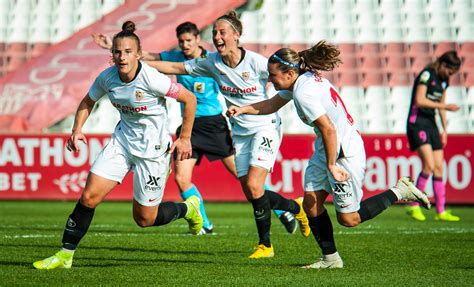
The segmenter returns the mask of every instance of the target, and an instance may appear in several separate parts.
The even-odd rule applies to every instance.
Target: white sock
[[[398,200],[402,200],[402,196],[400,190],[398,188],[394,187],[390,188],[390,190],[392,190],[395,194],[397,196]]]
[[[329,261],[334,261],[340,259],[341,259],[339,254],[336,250],[336,252],[332,254],[324,255],[324,258]]]

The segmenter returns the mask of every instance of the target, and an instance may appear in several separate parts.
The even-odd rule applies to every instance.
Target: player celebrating
[[[422,161],[422,170],[419,175],[416,186],[419,189],[424,191],[429,177],[433,174],[432,179],[436,205],[436,213],[435,220],[450,221],[460,221],[459,217],[451,214],[451,212],[445,209],[445,186],[442,180],[443,170],[443,149],[447,143],[446,111],[455,111],[459,110],[459,106],[455,104],[445,104],[446,90],[449,85],[449,77],[456,73],[460,69],[461,62],[455,51],[450,51],[445,53],[434,62],[429,65],[419,74],[414,83],[411,102],[410,109],[407,121],[407,134],[411,152],[416,150]],[[426,217],[417,203],[413,203],[407,210],[408,214],[414,219],[420,221],[425,221]],[[435,119],[435,110],[439,111],[443,131],[440,135]]]
[[[301,202],[286,199],[278,194],[264,191],[264,183],[268,173],[272,168],[276,158],[281,140],[280,129],[280,118],[276,112],[265,116],[248,115],[231,120],[232,128],[232,136],[236,153],[236,169],[244,193],[248,201],[252,202],[259,238],[259,243],[255,252],[248,257],[251,258],[274,257],[274,250],[270,240],[270,227],[271,223],[270,208],[293,212],[300,225],[300,230],[304,236],[309,236],[310,232]],[[216,21],[213,28],[213,42],[216,48],[217,52],[182,63],[178,63],[158,61],[149,63],[160,71],[169,74],[189,74],[193,76],[205,76],[212,77],[218,84],[228,106],[233,105],[246,105],[268,98],[265,92],[268,75],[266,64],[266,58],[258,54],[239,47],[239,39],[242,33],[242,24],[233,11],[228,14],[220,17]]]
[[[191,136],[192,154],[190,159],[175,162],[175,179],[183,199],[186,199],[194,195],[201,199],[200,211],[204,221],[200,234],[208,234],[213,232],[213,226],[206,213],[202,197],[198,189],[192,182],[192,173],[195,166],[200,164],[202,157],[206,156],[210,161],[221,160],[225,167],[236,179],[237,177],[234,158],[234,150],[230,133],[226,120],[222,115],[223,110],[219,100],[219,87],[213,79],[208,77],[195,77],[188,75],[177,75],[177,82],[181,84],[196,95],[197,101],[195,120]],[[159,53],[144,52],[143,60],[160,60],[176,62],[180,62],[208,55],[208,51],[201,46],[199,31],[196,25],[190,22],[184,22],[176,27],[176,35],[181,51],[166,51]],[[297,227],[296,221],[291,213],[278,210],[273,210],[289,233],[294,233]],[[92,34],[94,40],[100,47],[111,50],[112,42],[110,38],[102,34]],[[181,127],[177,127],[176,136],[180,135]]]
[[[239,118],[246,115],[264,115],[273,113],[293,99],[299,117],[306,124],[314,128],[317,138],[315,142],[315,151],[305,171],[304,186],[305,192],[303,205],[309,220],[311,230],[323,254],[319,261],[304,268],[343,268],[343,262],[337,251],[334,239],[332,224],[324,205],[327,196],[331,193],[336,210],[338,222],[345,227],[353,227],[376,216],[397,200],[418,200],[429,209],[429,199],[411,183],[408,178],[402,177],[394,187],[362,202],[362,181],[365,173],[366,161],[363,140],[354,126],[353,120],[332,84],[326,79],[321,77],[319,71],[330,71],[340,62],[339,53],[336,47],[321,41],[311,48],[298,53],[291,49],[285,48],[279,50],[271,56],[268,63],[269,79],[277,90],[287,90],[293,92],[289,94],[280,93],[270,99],[257,103],[241,107],[233,106],[228,109],[228,115],[234,118]]]
[[[63,249],[52,256],[43,260],[34,262],[33,266],[38,269],[71,268],[75,249],[91,224],[95,209],[112,190],[120,183],[130,170],[134,170],[133,207],[133,217],[138,226],[144,227],[164,225],[176,219],[185,217],[193,234],[198,234],[204,223],[199,212],[200,198],[191,197],[183,203],[164,202],[160,204],[170,168],[171,151],[177,150],[177,160],[186,160],[192,155],[190,137],[194,119],[196,100],[193,94],[178,84],[172,83],[170,79],[144,63],[140,63],[141,51],[140,39],[135,33],[135,23],[128,21],[123,24],[122,31],[114,36],[112,49],[114,65],[103,71],[95,80],[88,93],[81,102],[76,113],[73,129],[67,145],[68,150],[79,151],[79,141],[88,142],[82,132],[82,128],[96,101],[106,94],[120,113],[121,120],[118,124],[109,143],[101,152],[91,168],[86,184],[81,197],[67,221],[62,241]],[[167,121],[167,114],[164,97],[173,97],[184,104],[182,135],[172,144],[170,136],[166,129]]]

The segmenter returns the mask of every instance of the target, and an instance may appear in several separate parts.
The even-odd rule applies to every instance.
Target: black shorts
[[[411,151],[414,151],[422,145],[425,144],[430,144],[433,150],[439,150],[443,148],[441,140],[439,131],[435,123],[429,121],[425,121],[427,122],[413,124],[407,123],[407,135],[410,148]]]
[[[230,131],[225,118],[221,115],[214,116],[209,116],[196,118],[194,124],[191,137],[192,151],[192,158],[198,159],[196,164],[198,166],[203,156],[206,156],[209,161],[219,160],[225,158],[234,154],[234,150]],[[176,131],[176,136],[179,137],[181,130],[181,125]],[[176,160],[176,151],[174,154]]]

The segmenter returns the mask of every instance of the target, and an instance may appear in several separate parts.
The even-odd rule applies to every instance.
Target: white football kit
[[[130,170],[134,170],[134,199],[143,206],[155,206],[161,202],[165,185],[170,171],[170,164],[171,156],[167,153],[172,141],[167,129],[168,121],[165,96],[177,98],[181,88],[179,84],[173,83],[168,77],[147,65],[141,62],[141,68],[135,79],[128,83],[122,82],[115,66],[110,67],[102,72],[96,79],[90,89],[88,95],[92,100],[97,101],[104,95],[108,96],[113,106],[119,111],[121,120],[117,125],[109,143],[101,152],[89,171],[100,176],[120,183]]]
[[[306,192],[325,190],[333,195],[333,201],[337,211],[344,213],[354,212],[359,210],[362,197],[362,186],[366,165],[366,158],[363,140],[354,125],[354,121],[346,109],[344,104],[335,89],[329,81],[312,73],[308,72],[299,76],[294,85],[292,96],[288,94],[279,95],[286,100],[293,99],[299,117],[306,124],[314,128],[317,138],[314,144],[315,151],[310,160],[305,172],[304,187]],[[337,158],[336,165],[341,166],[350,174],[350,179],[346,182],[336,182],[327,168],[325,151],[321,135],[313,122],[323,115],[327,115],[335,127],[337,135]]]
[[[228,67],[217,52],[210,53],[205,57],[200,57],[185,62],[185,68],[188,74],[194,76],[206,76],[211,77],[218,83],[220,90],[224,97],[227,105],[244,106],[265,100],[269,98],[265,91],[268,77],[267,62],[266,58],[252,51],[242,50],[243,58],[235,68]],[[236,153],[236,165],[238,177],[245,176],[250,165],[262,167],[270,172],[273,167],[281,141],[281,120],[277,112],[269,115],[241,115],[230,119],[232,130],[232,136]]]

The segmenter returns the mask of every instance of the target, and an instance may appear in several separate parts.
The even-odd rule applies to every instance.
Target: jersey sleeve
[[[103,74],[100,74],[95,80],[89,90],[88,94],[91,99],[96,102],[97,101],[106,94],[106,89],[104,83],[104,79]]]
[[[211,73],[213,64],[211,59],[205,55],[206,56],[201,56],[184,62],[184,65],[186,70],[189,75],[196,76],[204,76],[211,77],[213,76],[212,71]]]
[[[418,84],[424,85],[428,85],[428,83],[430,83],[433,76],[429,70],[425,70],[423,71],[422,71],[419,78],[419,82]]]
[[[312,123],[327,112],[323,105],[321,101],[321,95],[317,95],[306,92],[303,92],[298,94],[298,95],[294,97],[295,104],[299,106],[302,112],[306,119],[307,123]]]
[[[175,83],[173,83],[169,77],[161,73],[156,70],[152,69],[147,74],[148,78],[147,81],[152,94],[156,95],[158,97],[164,97],[168,96],[176,98],[180,90],[179,86]]]

